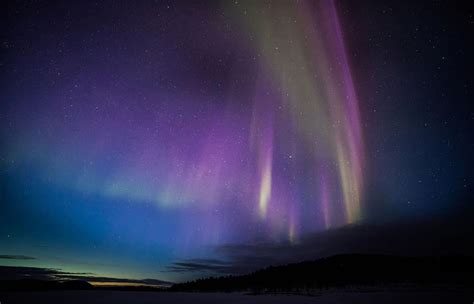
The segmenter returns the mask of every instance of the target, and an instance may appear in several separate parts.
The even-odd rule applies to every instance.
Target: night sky
[[[6,1],[1,7],[0,192],[0,264],[17,273],[33,269],[48,277],[82,276],[96,283],[118,278],[147,283],[146,278],[175,282],[215,274],[240,273],[274,263],[311,258],[348,251],[393,252],[413,255],[432,251],[465,253],[472,226],[472,202],[474,158],[474,80],[474,13],[472,5],[442,1],[248,1]]]

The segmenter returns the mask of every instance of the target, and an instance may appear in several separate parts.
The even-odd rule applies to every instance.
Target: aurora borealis
[[[202,276],[204,272],[185,272],[181,267],[190,261],[207,262],[217,269],[226,258],[217,248],[254,243],[301,245],[306,236],[384,218],[407,217],[422,214],[423,219],[453,209],[449,204],[472,190],[472,173],[467,172],[473,139],[463,131],[472,121],[472,107],[465,102],[472,97],[471,79],[458,72],[459,82],[453,85],[451,70],[458,59],[445,42],[443,23],[425,28],[410,19],[403,30],[426,31],[425,37],[406,34],[413,46],[397,45],[387,36],[405,36],[397,32],[394,19],[384,19],[383,15],[404,16],[406,6],[370,5],[364,1],[360,6],[348,1],[238,1],[206,2],[123,2],[83,3],[27,2],[10,4],[7,11],[8,26],[2,38],[1,168],[2,196],[0,232],[1,254],[33,256],[29,259],[4,259],[1,264],[52,268],[100,276],[137,279],[152,278],[175,281]],[[412,69],[411,59],[426,60],[441,76],[434,77],[429,67]],[[432,93],[443,80],[448,79],[445,91]],[[425,86],[431,81],[430,93],[410,86]],[[380,29],[372,24],[375,20],[387,22]],[[444,103],[447,96],[458,102],[449,106]],[[371,14],[380,17],[360,19]],[[446,24],[455,27],[447,16]],[[420,58],[415,51],[426,52]],[[418,6],[412,12],[423,12]]]

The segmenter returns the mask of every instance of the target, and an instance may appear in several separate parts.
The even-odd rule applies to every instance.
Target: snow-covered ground
[[[444,291],[422,291],[346,292],[330,292],[314,296],[296,295],[250,295],[235,293],[186,293],[109,291],[71,291],[37,292],[22,293],[18,292],[0,293],[0,304],[29,303],[70,303],[74,304],[103,303],[137,303],[182,304],[219,303],[227,304],[242,303],[283,303],[295,304],[304,303],[333,304],[348,303],[382,303],[387,304],[432,303],[474,303],[474,290],[462,290],[453,291],[448,290]]]

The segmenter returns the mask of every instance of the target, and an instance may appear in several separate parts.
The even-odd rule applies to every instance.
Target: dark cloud
[[[33,260],[37,258],[29,256],[21,255],[0,255],[0,259],[18,260]]]
[[[172,284],[171,282],[153,279],[143,279],[139,280],[96,276],[92,273],[77,273],[65,272],[57,269],[34,267],[6,266],[0,266],[0,280],[36,279],[39,280],[57,280],[61,281],[68,280],[79,280],[91,282],[129,283],[163,286],[168,286]]]
[[[209,272],[220,273],[224,274],[227,273],[231,273],[235,271],[231,262],[224,261],[220,260],[210,259],[191,259],[189,260],[181,261],[173,263],[171,266],[167,267],[167,271],[172,272]]]
[[[53,269],[45,268],[29,267],[13,266],[0,266],[0,279],[5,280],[12,280],[29,278],[32,279],[40,279],[51,280],[56,278],[56,276],[61,274],[61,272],[57,270]]]

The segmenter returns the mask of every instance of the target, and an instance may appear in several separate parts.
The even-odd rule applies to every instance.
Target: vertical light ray
[[[259,200],[259,211],[261,218],[265,218],[267,213],[268,203],[271,197],[272,183],[272,155],[266,155],[264,161],[263,169],[261,173],[260,183]]]
[[[329,191],[327,183],[327,179],[326,175],[323,170],[323,172],[320,176],[320,197],[321,209],[323,214],[324,226],[327,229],[331,227],[330,216],[329,195]]]
[[[343,82],[343,90],[341,93],[342,112],[343,130],[338,136],[336,144],[341,181],[348,220],[349,224],[359,219],[360,215],[360,206],[362,183],[363,178],[362,173],[362,137],[360,120],[360,116],[358,108],[358,102],[355,91],[346,52],[339,20],[335,6],[334,1],[330,0],[325,2],[334,33],[334,48],[340,62]]]
[[[296,242],[296,235],[295,226],[293,222],[290,222],[289,227],[289,231],[288,236],[289,234],[288,240],[289,238],[290,243],[293,243],[292,244]]]

